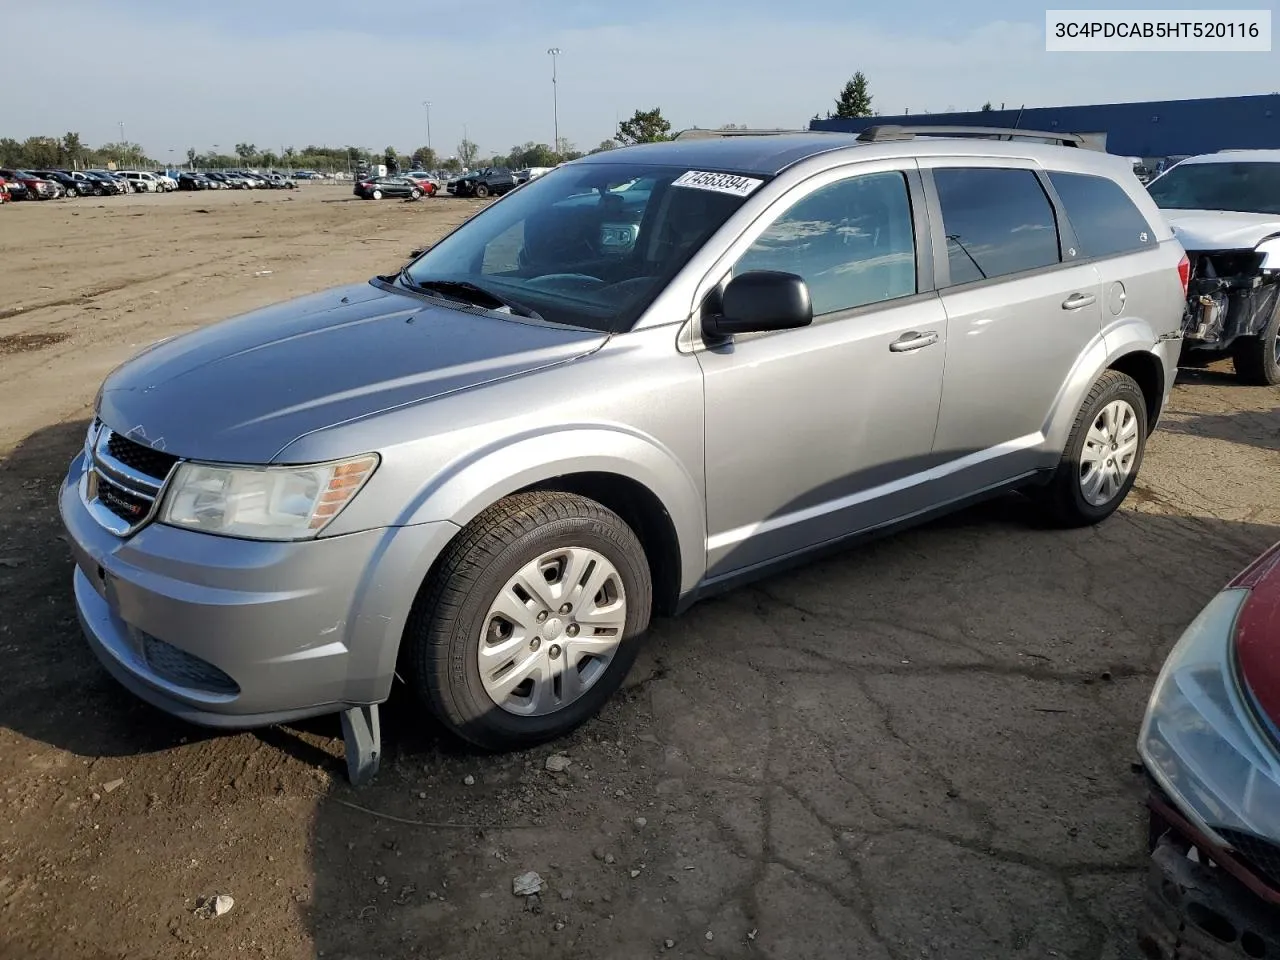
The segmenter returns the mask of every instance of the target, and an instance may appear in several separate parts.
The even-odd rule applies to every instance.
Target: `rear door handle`
[[[1097,298],[1091,294],[1074,293],[1065,300],[1062,304],[1063,310],[1077,310],[1095,303]]]
[[[937,343],[939,339],[938,333],[934,331],[919,332],[911,331],[903,334],[889,345],[889,349],[893,352],[905,352],[917,350]]]

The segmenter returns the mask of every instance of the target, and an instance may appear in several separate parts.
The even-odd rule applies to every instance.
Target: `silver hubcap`
[[[626,600],[622,581],[615,567],[602,554],[584,547],[566,547],[546,552],[523,566],[504,586],[490,605],[479,639],[477,661],[483,687],[495,704],[507,712],[524,716],[539,716],[557,712],[579,699],[607,670],[622,639],[626,621]]]
[[[1116,496],[1132,471],[1138,450],[1139,442],[1138,418],[1132,406],[1124,400],[1116,400],[1106,405],[1100,412],[1088,431],[1080,460],[1080,485],[1085,500],[1093,506],[1104,506]]]

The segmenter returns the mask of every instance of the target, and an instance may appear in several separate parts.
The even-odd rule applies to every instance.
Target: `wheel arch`
[[[615,513],[630,527],[640,541],[646,555],[653,585],[654,612],[664,615],[674,615],[681,595],[681,569],[680,540],[670,514],[657,495],[636,480],[621,474],[599,471],[564,474],[541,481],[514,492],[559,492],[576,494],[599,503]]]
[[[673,611],[679,597],[691,591],[703,575],[705,564],[705,502],[700,486],[672,452],[651,439],[623,429],[594,425],[540,433],[471,453],[465,461],[444,470],[425,485],[399,523],[408,524],[447,520],[462,529],[485,509],[508,496],[527,491],[560,491],[585,496],[616,512],[633,529],[645,549],[653,576],[656,610],[664,613]]]
[[[1109,369],[1114,369],[1132,377],[1142,390],[1146,404],[1148,434],[1152,431],[1160,417],[1168,384],[1166,366],[1158,352],[1159,339],[1149,324],[1135,318],[1128,318],[1123,322],[1099,332],[1081,352],[1074,367],[1065,380],[1044,430],[1047,440],[1046,449],[1059,455],[1064,448],[1081,405],[1099,376]]]
[[[1121,354],[1110,361],[1106,369],[1118,371],[1132,378],[1139,386],[1146,402],[1147,426],[1148,437],[1153,431],[1160,417],[1165,391],[1165,372],[1163,362],[1148,350],[1135,349]]]

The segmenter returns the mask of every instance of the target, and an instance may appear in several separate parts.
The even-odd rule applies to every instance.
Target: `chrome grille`
[[[116,433],[109,433],[107,444],[107,452],[118,461],[160,482],[164,481],[178,457],[140,444]]]
[[[150,447],[115,432],[96,420],[86,441],[90,462],[81,482],[81,496],[91,514],[99,524],[119,536],[129,536],[151,519],[164,485],[179,458],[160,450]]]

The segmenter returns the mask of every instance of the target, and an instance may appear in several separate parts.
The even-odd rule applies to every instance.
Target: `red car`
[[[1280,957],[1280,544],[1276,544],[1215,596],[1183,634],[1166,661],[1150,698],[1138,745],[1149,783],[1151,865],[1140,946],[1150,958]]]
[[[52,199],[60,195],[61,189],[52,181],[41,178],[28,171],[18,170],[0,169],[0,177],[4,178],[10,185],[17,184],[23,188],[23,199]]]
[[[401,175],[416,182],[422,190],[424,196],[429,197],[433,197],[437,191],[438,185],[436,181],[426,174],[419,172],[410,172]]]

